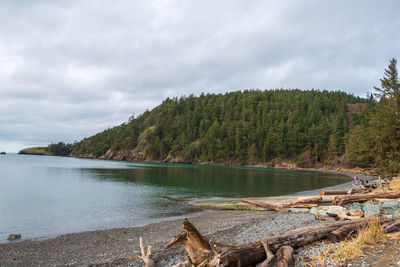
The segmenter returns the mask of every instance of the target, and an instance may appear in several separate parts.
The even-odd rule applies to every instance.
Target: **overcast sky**
[[[361,96],[373,91],[373,86],[377,86],[391,57],[399,58],[400,38],[400,1],[299,0],[293,1],[238,1],[230,0],[134,1],[130,0],[104,1],[69,0],[59,1],[1,0],[0,8],[0,151],[15,152],[25,147],[43,145],[59,141],[72,142],[126,121],[132,113],[139,114],[160,104],[164,98],[205,92],[214,93],[256,88],[263,89],[288,88],[341,90]]]

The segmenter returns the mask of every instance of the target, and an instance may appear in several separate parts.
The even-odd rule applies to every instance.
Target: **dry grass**
[[[379,223],[378,218],[374,218],[369,221],[367,225],[359,231],[356,237],[341,242],[339,246],[335,247],[331,246],[325,251],[325,255],[333,259],[335,262],[340,263],[349,260],[355,259],[365,254],[365,249],[374,247],[380,244],[386,243],[387,239],[384,229]]]

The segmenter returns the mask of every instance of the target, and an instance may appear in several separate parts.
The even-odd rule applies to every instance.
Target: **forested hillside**
[[[382,173],[397,174],[400,172],[400,84],[397,67],[397,60],[393,58],[384,73],[384,77],[380,81],[382,87],[375,87],[376,92],[375,96],[379,101],[364,113],[359,124],[355,125],[350,132],[346,149],[347,162],[355,166],[364,167],[373,167],[379,169]]]
[[[167,99],[159,106],[138,116],[121,125],[84,139],[75,145],[71,155],[76,156],[115,159],[155,160],[192,163],[207,162],[230,164],[252,164],[269,162],[274,159],[290,159],[304,167],[311,166],[316,163],[335,164],[345,152],[347,137],[350,127],[358,122],[363,111],[374,104],[373,100],[356,97],[345,92],[286,90],[280,90],[232,92],[224,94],[204,94],[196,96]]]

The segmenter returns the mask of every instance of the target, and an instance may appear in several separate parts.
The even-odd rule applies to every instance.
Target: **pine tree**
[[[376,91],[375,95],[383,100],[388,99],[393,99],[394,103],[396,117],[398,114],[398,109],[400,106],[400,85],[397,68],[397,60],[394,58],[392,58],[387,69],[386,68],[384,72],[384,76],[381,80],[380,78],[381,84],[381,88],[375,87],[374,87]]]

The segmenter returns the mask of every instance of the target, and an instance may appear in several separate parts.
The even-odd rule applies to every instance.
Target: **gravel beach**
[[[69,234],[41,241],[19,241],[0,244],[0,266],[139,266],[143,266],[143,262],[135,257],[139,252],[139,236],[143,237],[145,245],[153,245],[153,255],[159,266],[171,266],[186,259],[186,253],[181,247],[175,247],[169,250],[164,250],[163,246],[171,240],[173,236],[181,232],[181,219],[156,223],[141,227],[124,228]],[[306,213],[283,213],[272,211],[210,211],[190,219],[196,226],[202,234],[218,242],[229,244],[239,244],[267,237],[271,234],[282,234],[289,230],[304,226],[320,223],[314,219],[314,215]],[[351,182],[335,186],[334,189],[347,189],[351,188]],[[312,193],[308,190],[307,194]]]
[[[171,240],[173,236],[181,232],[181,220],[174,220],[149,225],[141,227],[125,228],[69,234],[41,241],[30,241],[14,242],[0,245],[0,266],[85,266],[89,265],[104,266],[112,266],[116,265],[125,266],[143,266],[142,262],[133,256],[139,254],[139,236],[143,237],[145,245],[152,245],[155,258],[160,266],[170,266],[186,259],[186,253],[179,247],[164,251],[163,246]],[[202,234],[216,241],[228,244],[241,243],[255,240],[266,237],[270,234],[281,234],[289,230],[308,225],[318,223],[311,214],[299,213],[281,213],[273,211],[215,211],[195,217],[190,219],[196,226]]]

